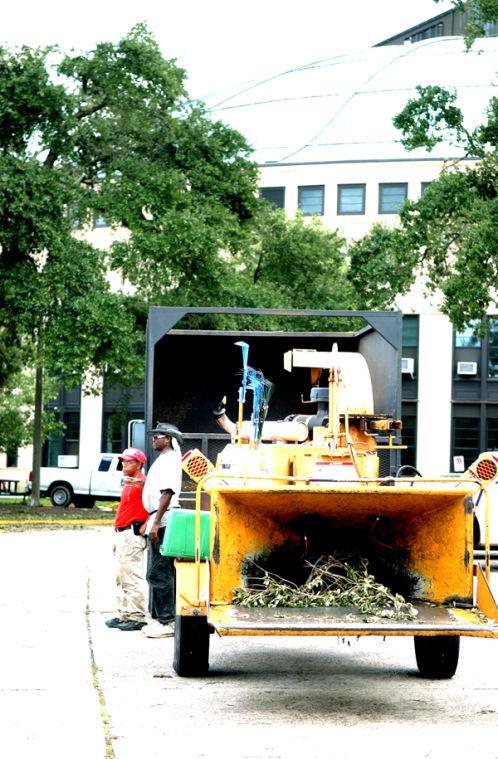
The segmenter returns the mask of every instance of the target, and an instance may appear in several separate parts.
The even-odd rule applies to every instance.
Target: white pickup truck
[[[54,467],[42,467],[40,471],[40,490],[42,496],[49,496],[53,505],[60,507],[67,507],[72,501],[76,507],[85,508],[92,508],[96,500],[109,501],[115,501],[119,500],[123,475],[122,468],[122,463],[118,458],[118,454],[108,453],[101,453],[94,469],[77,469]]]

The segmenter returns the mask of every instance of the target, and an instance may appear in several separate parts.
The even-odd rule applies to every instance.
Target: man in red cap
[[[140,528],[150,516],[142,504],[142,494],[145,478],[142,468],[146,461],[146,456],[141,450],[127,447],[119,457],[123,464],[123,486],[114,524],[116,542],[114,548],[116,560],[117,608],[118,616],[106,621],[106,625],[125,631],[141,630],[146,623],[147,606],[146,595],[146,584],[144,574],[144,552],[147,540],[140,534]]]

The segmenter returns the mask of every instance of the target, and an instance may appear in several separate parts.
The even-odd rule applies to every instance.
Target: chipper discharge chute
[[[390,448],[402,424],[389,416],[375,414],[368,364],[360,354],[338,352],[335,345],[331,352],[290,350],[283,359],[288,371],[301,367],[311,369],[311,400],[317,404],[317,412],[309,416],[292,415],[280,422],[266,422],[270,383],[244,363],[243,387],[238,400],[243,407],[246,392],[253,388],[252,421],[244,421],[242,407],[237,424],[221,417],[220,424],[233,432],[232,442],[220,453],[215,469],[198,467],[196,512],[190,514],[191,549],[176,561],[177,596],[174,667],[178,674],[186,676],[204,675],[208,668],[210,633],[241,635],[414,636],[416,659],[421,675],[437,678],[451,677],[457,668],[460,636],[498,637],[498,611],[484,571],[473,562],[473,493],[489,483],[490,466],[484,484],[475,467],[459,478],[432,480],[416,477],[379,477],[379,449]],[[380,436],[388,441],[384,447],[379,444]]]

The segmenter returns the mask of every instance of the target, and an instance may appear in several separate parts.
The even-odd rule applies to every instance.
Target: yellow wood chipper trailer
[[[311,370],[311,400],[319,406],[315,415],[291,416],[282,421],[266,421],[255,407],[251,421],[244,421],[243,407],[236,424],[223,417],[220,422],[232,432],[232,440],[220,454],[214,469],[198,452],[186,457],[185,467],[197,482],[196,511],[190,515],[194,549],[192,558],[177,558],[174,669],[181,676],[203,676],[209,668],[209,639],[213,631],[221,636],[413,636],[417,666],[422,676],[449,679],[457,669],[461,636],[498,637],[498,609],[489,585],[489,540],[484,567],[473,563],[473,496],[498,478],[498,456],[486,453],[461,477],[430,479],[421,477],[379,476],[380,437],[387,440],[384,447],[393,448],[392,440],[401,425],[394,417],[375,414],[371,380],[366,359],[358,354],[338,351],[336,345],[330,351],[291,350],[283,357],[287,371]],[[399,593],[417,610],[415,618],[400,620],[378,614],[371,618],[353,606],[294,607],[247,607],[233,603],[237,590],[249,586],[256,566],[295,582],[307,559],[354,551],[361,556],[376,579],[394,593]]]

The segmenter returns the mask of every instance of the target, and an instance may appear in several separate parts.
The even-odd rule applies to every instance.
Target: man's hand
[[[147,525],[147,521],[140,526],[139,531],[140,535],[144,536],[146,531]]]
[[[151,543],[155,544],[159,541],[158,534],[158,526],[154,524],[149,532],[148,537]]]

